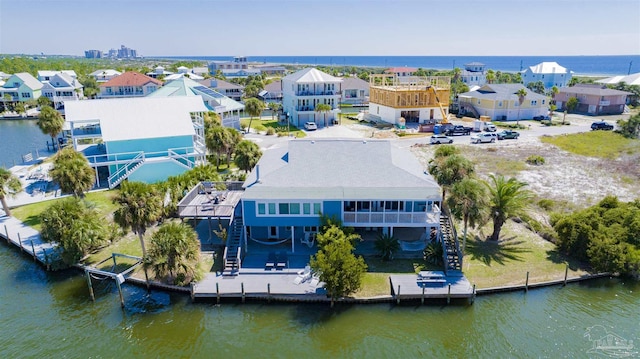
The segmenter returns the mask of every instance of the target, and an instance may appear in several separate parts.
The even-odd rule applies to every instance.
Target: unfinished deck
[[[440,274],[439,278],[434,280],[426,279],[422,280],[415,274],[390,275],[391,291],[393,296],[398,299],[411,299],[416,300],[423,299],[472,298],[474,294],[473,286],[470,283],[462,274],[451,275],[447,276],[442,272],[433,272]]]
[[[181,203],[178,207],[178,212],[180,217],[193,218],[205,218],[212,217],[229,218],[233,217],[235,208],[240,201],[242,193],[242,191],[221,191],[217,193],[215,192],[208,194],[196,194],[188,203],[184,204]],[[219,199],[217,205],[215,201],[216,194]]]

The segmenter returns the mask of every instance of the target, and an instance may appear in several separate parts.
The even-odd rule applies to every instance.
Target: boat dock
[[[474,286],[460,273],[456,272],[445,275],[444,272],[433,271],[421,272],[417,275],[413,274],[406,274],[390,275],[391,294],[397,301],[404,300],[447,299],[468,298],[473,298],[475,294]]]
[[[33,228],[26,225],[16,218],[7,216],[0,209],[0,238],[4,239],[8,244],[12,244],[18,247],[23,252],[33,257],[35,261],[40,263],[48,269],[56,268],[56,263],[60,262],[61,258],[60,252],[56,244],[45,242],[41,237],[39,232]]]

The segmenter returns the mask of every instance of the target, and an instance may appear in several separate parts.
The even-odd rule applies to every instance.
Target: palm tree
[[[400,251],[400,244],[397,238],[386,233],[384,234],[380,234],[377,239],[374,243],[375,248],[379,253],[384,261],[388,261],[392,259],[395,252]]]
[[[126,181],[121,184],[120,191],[114,199],[114,203],[120,206],[114,213],[114,220],[119,226],[125,230],[132,229],[139,237],[143,255],[143,259],[147,255],[144,240],[144,235],[147,228],[160,219],[162,211],[162,198],[157,192],[154,186],[139,182],[132,182]]]
[[[522,105],[524,102],[526,95],[527,97],[527,92],[525,88],[523,87],[516,92],[517,97],[518,95],[518,100],[519,104],[518,111],[517,124],[519,125],[520,114],[520,110]]]
[[[317,104],[314,110],[316,112],[324,114],[324,126],[327,127],[326,114],[326,113],[331,111],[332,109],[330,105],[326,104],[319,104],[321,103]]]
[[[225,128],[228,134],[229,140],[227,149],[227,153],[226,164],[229,165],[232,156],[235,152],[238,144],[242,141],[242,135],[236,129],[232,128]]]
[[[217,158],[216,165],[216,169],[219,170],[219,166],[221,157],[228,152],[229,144],[231,140],[229,132],[225,128],[220,126],[216,126],[207,131],[205,138],[206,145],[208,150],[215,153]]]
[[[447,156],[437,157],[432,160],[429,165],[428,171],[442,188],[442,201],[445,201],[446,189],[470,175],[474,173],[474,164],[463,156],[456,154]]]
[[[464,224],[462,252],[464,253],[466,245],[467,230],[468,226],[474,227],[485,218],[485,210],[487,206],[486,197],[486,189],[480,181],[470,177],[463,179],[459,182],[453,185],[448,199],[447,204],[452,213],[458,220],[462,219]]]
[[[4,211],[7,216],[11,216],[10,209],[6,201],[6,197],[10,195],[12,196],[22,191],[22,185],[18,178],[13,175],[12,172],[4,168],[0,168],[0,200],[2,207]]]
[[[281,105],[279,103],[271,102],[268,105],[268,107],[271,111],[272,116],[272,120],[274,120],[275,115],[279,110],[281,107]]]
[[[528,185],[512,177],[507,180],[502,175],[498,176],[490,175],[491,183],[484,182],[489,192],[489,207],[490,215],[493,221],[493,232],[490,239],[496,241],[499,239],[500,231],[506,220],[522,213],[527,207],[530,201],[532,195],[530,191],[523,188]]]
[[[172,222],[164,224],[151,236],[149,255],[144,263],[145,268],[152,268],[157,277],[164,277],[168,275],[168,283],[173,284],[185,285],[195,278],[200,252],[197,234],[191,227],[185,224]]]
[[[251,126],[253,118],[254,117],[259,117],[265,108],[264,102],[261,101],[255,98],[250,98],[245,101],[245,110],[250,116],[250,120],[247,131],[249,133],[251,130]]]
[[[238,145],[235,152],[234,161],[240,170],[249,171],[256,165],[262,154],[257,144],[251,141],[247,140],[242,140]]]
[[[567,112],[571,112],[575,111],[578,107],[579,105],[579,101],[577,97],[571,97],[566,101],[565,105],[565,109],[563,119],[563,125],[565,122],[565,120]]]
[[[43,133],[51,136],[53,149],[55,149],[55,144],[54,137],[62,131],[64,124],[64,120],[58,111],[57,111],[50,106],[43,106],[41,109],[37,124]]]
[[[487,70],[486,79],[487,83],[492,84],[495,80],[496,78],[495,73],[492,69],[488,69],[490,70]]]
[[[80,153],[74,150],[72,146],[64,148],[56,154],[53,160],[53,166],[49,173],[53,180],[58,183],[62,192],[67,193],[71,193],[76,197],[83,197],[85,192],[92,188],[96,180],[94,171],[90,166],[86,158]]]

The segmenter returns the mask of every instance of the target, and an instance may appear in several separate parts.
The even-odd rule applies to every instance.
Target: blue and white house
[[[324,139],[297,139],[266,151],[245,182],[241,203],[242,207],[244,245],[246,252],[251,252],[252,244],[285,243],[290,244],[290,252],[294,253],[310,244],[308,239],[318,231],[321,214],[339,218],[345,226],[353,227],[360,231],[374,231],[400,237],[403,250],[420,252],[430,240],[437,238],[440,228],[440,215],[441,195],[440,187],[408,150],[397,147],[389,141],[378,140]],[[401,232],[412,234],[398,236]]]
[[[97,181],[96,186],[113,188],[126,179],[151,183],[161,181],[184,172],[205,161],[206,149],[204,138],[204,114],[208,110],[200,96],[188,97],[150,98],[131,98],[100,100],[72,101],[65,103],[66,115],[65,131],[69,135],[75,149],[82,152],[96,172]]]
[[[542,62],[534,66],[531,66],[521,72],[521,76],[523,81],[524,86],[526,86],[530,83],[541,81],[546,89],[550,89],[554,86],[559,87],[567,87],[572,77],[573,72],[555,62]]]

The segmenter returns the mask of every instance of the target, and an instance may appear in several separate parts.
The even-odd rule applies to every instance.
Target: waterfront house
[[[388,75],[382,74],[372,74],[369,78],[370,92],[369,111],[364,118],[372,122],[385,122],[400,126],[404,126],[409,123],[434,124],[447,118],[448,114],[450,87],[450,76],[434,76],[430,77],[414,76],[403,76],[399,77],[395,74]]]
[[[88,75],[92,77],[99,83],[106,82],[122,74],[122,73],[116,70],[110,69],[101,69],[93,72]]]
[[[25,72],[21,73],[17,73],[12,75],[8,78],[0,89],[0,97],[2,102],[10,102],[27,101],[39,98],[41,96],[43,84],[30,74]]]
[[[341,89],[341,103],[356,105],[365,105],[369,103],[370,87],[369,82],[363,80],[357,77],[352,77],[350,76],[342,78]]]
[[[622,75],[610,77],[603,79],[595,81],[597,83],[603,84],[612,85],[623,83],[627,85],[633,85],[640,86],[640,73],[636,73],[627,75]]]
[[[247,69],[224,69],[220,70],[222,75],[226,78],[245,78],[250,76],[254,76],[261,75],[261,71],[258,69],[254,69],[251,68]]]
[[[282,80],[277,80],[265,85],[264,89],[258,94],[259,98],[266,102],[282,103],[283,96],[282,85]]]
[[[387,69],[383,72],[386,74],[391,74],[396,76],[397,77],[401,77],[414,76],[417,69],[412,67],[393,67],[388,69]]]
[[[464,65],[464,69],[461,70],[460,77],[461,81],[470,87],[475,85],[480,86],[484,85],[486,82],[486,65],[482,63],[478,62],[471,62]]]
[[[167,71],[166,71],[164,67],[160,65],[159,65],[155,67],[153,71],[146,73],[146,75],[152,78],[156,79],[163,78],[170,75],[174,74],[173,72]]]
[[[257,249],[285,243],[290,253],[307,252],[313,248],[313,239],[320,223],[321,214],[341,220],[344,225],[356,228],[367,240],[360,245],[371,249],[375,233],[384,233],[402,239],[403,250],[421,252],[429,241],[437,237],[440,226],[441,189],[409,150],[396,147],[391,141],[377,140],[323,139],[296,139],[266,151],[244,183],[245,192],[242,196],[242,209],[244,245],[247,253]]]
[[[219,79],[212,78],[196,81],[201,84],[214,90],[236,101],[241,101],[244,93],[244,86],[229,82]]]
[[[563,111],[566,109],[566,104],[569,99],[573,97],[578,98],[578,106],[574,112],[592,115],[610,115],[623,113],[627,101],[627,97],[634,94],[630,92],[610,89],[603,85],[583,84],[579,84],[572,87],[565,87],[559,88],[559,92],[555,96],[556,103],[558,110]]]
[[[209,71],[213,76],[218,70],[233,69],[248,69],[247,57],[243,56],[235,56],[232,61],[213,61],[209,63]]]
[[[521,84],[487,84],[474,91],[466,92],[458,95],[458,101],[461,113],[471,113],[477,116],[489,116],[491,120],[502,121],[511,121],[521,119],[531,119],[536,116],[544,116],[549,114],[549,100],[546,96],[538,94],[526,88]],[[516,93],[521,89],[526,89],[527,95],[521,99]]]
[[[53,107],[59,110],[63,110],[65,101],[76,101],[81,99],[84,97],[83,92],[83,85],[74,77],[69,76],[67,73],[59,72],[49,77],[49,80],[43,82],[42,95],[48,98],[53,102]]]
[[[285,74],[287,69],[283,66],[279,66],[270,64],[255,64],[250,67],[253,69],[260,70],[261,74],[263,74],[271,76],[281,76]]]
[[[302,127],[307,122],[312,122],[316,123],[318,127],[324,127],[335,122],[339,112],[340,92],[340,86],[342,79],[335,77],[313,68],[306,68],[282,78],[283,106],[283,113],[287,115],[289,122],[298,127]],[[331,107],[331,112],[321,114],[315,111],[317,104],[325,104]]]
[[[178,79],[184,77],[197,81],[200,80],[204,80],[204,77],[191,73],[185,72],[181,72],[183,73],[175,73],[164,77],[164,81],[166,82]]]
[[[200,96],[180,97],[142,98],[129,98],[80,101],[72,101],[65,104],[66,117],[65,122],[65,132],[69,137],[75,149],[82,152],[96,172],[97,181],[96,186],[113,188],[126,179],[150,183],[165,180],[170,176],[177,175],[205,161],[206,151],[204,140],[204,114],[208,110]]]
[[[221,120],[222,126],[240,129],[240,112],[244,110],[244,105],[217,92],[201,84],[186,77],[182,77],[166,83],[163,87],[148,95],[148,97],[157,98],[182,96],[193,97],[197,97],[201,98],[207,109],[218,114]]]
[[[573,72],[564,67],[560,66],[557,62],[542,62],[534,66],[531,66],[521,72],[523,83],[525,87],[530,83],[541,81],[546,89],[549,89],[553,87],[566,87],[569,83],[572,77]]]
[[[162,86],[162,82],[145,75],[135,72],[125,72],[100,85],[100,93],[99,98],[112,98],[135,97],[143,97],[155,91]]]
[[[37,71],[37,79],[42,82],[49,81],[57,74],[64,74],[74,79],[77,79],[77,75],[75,71],[73,70],[49,71],[51,70],[39,70],[41,71]]]

